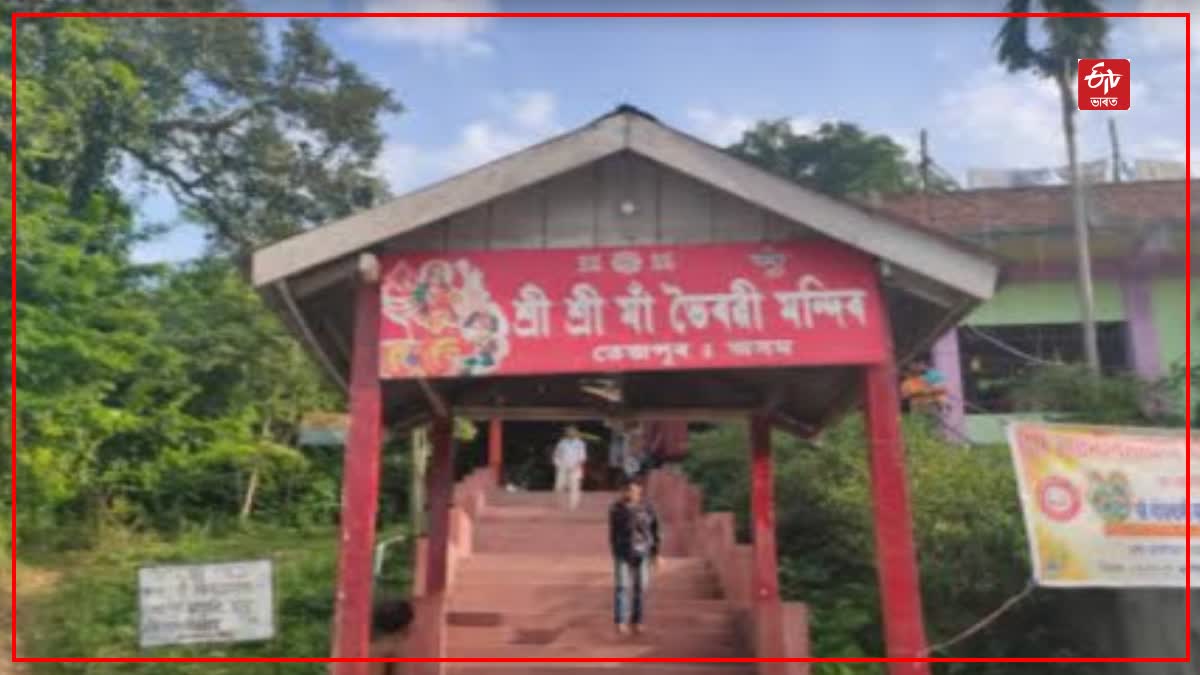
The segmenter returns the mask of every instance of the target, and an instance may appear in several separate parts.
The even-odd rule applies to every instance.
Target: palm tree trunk
[[[1083,348],[1088,369],[1095,377],[1101,373],[1095,313],[1095,304],[1091,265],[1089,234],[1083,178],[1078,158],[1075,124],[1075,102],[1069,79],[1070,69],[1068,64],[1064,64],[1061,72],[1055,79],[1058,86],[1062,108],[1062,124],[1066,142],[1071,183],[1073,207],[1072,211],[1076,249],[1079,294],[1083,332]]]

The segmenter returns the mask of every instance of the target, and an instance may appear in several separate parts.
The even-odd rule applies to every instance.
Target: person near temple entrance
[[[618,634],[640,633],[643,625],[645,593],[652,573],[656,567],[660,543],[658,519],[653,506],[644,498],[642,484],[637,480],[629,480],[624,485],[621,496],[611,507],[609,513],[609,528],[610,546],[614,561],[614,620]]]
[[[901,393],[903,401],[910,413],[936,416],[940,414],[946,402],[947,394],[944,384],[944,379],[939,372],[920,360],[910,363],[907,368],[905,376],[901,384]]]
[[[646,469],[647,450],[645,442],[645,433],[641,427],[632,430],[627,437],[627,445],[622,467],[624,481],[634,480],[642,476]]]
[[[405,641],[408,639],[414,618],[413,606],[405,599],[393,598],[377,602],[372,613],[372,641],[371,656],[375,658],[402,658],[406,656]],[[401,675],[408,671],[404,663],[394,662],[371,663],[370,675]]]
[[[625,462],[630,450],[631,438],[637,427],[636,422],[630,420],[622,421],[608,421],[611,432],[611,438],[608,457],[608,485],[621,485],[625,477]]]
[[[577,427],[568,425],[563,436],[556,445],[553,455],[553,461],[556,470],[555,491],[566,496],[566,505],[573,510],[577,508],[580,501],[584,467],[587,460],[586,446]]]

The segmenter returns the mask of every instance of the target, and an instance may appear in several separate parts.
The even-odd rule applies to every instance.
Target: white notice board
[[[139,601],[139,641],[142,648],[169,645],[258,641],[273,639],[275,632],[275,620],[272,563],[268,560],[225,563],[145,567],[138,571]]]

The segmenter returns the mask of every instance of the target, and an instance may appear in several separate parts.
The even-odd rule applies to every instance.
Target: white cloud
[[[537,131],[544,130],[555,126],[554,120],[557,112],[557,102],[555,96],[549,92],[543,91],[530,91],[507,95],[498,96],[493,105],[503,113],[507,111],[508,115],[516,125],[522,128]]]
[[[413,45],[429,52],[474,56],[486,56],[493,53],[493,47],[483,37],[492,20],[486,17],[442,17],[420,18],[379,17],[353,19],[347,25],[347,31],[355,37],[380,42],[390,42]],[[495,0],[367,0],[364,11],[377,13],[390,12],[418,13],[422,14],[448,12],[471,13],[496,11]]]
[[[904,148],[908,161],[915,161],[919,159],[920,153],[920,146],[919,135],[916,133],[892,129],[881,132],[903,148]]]
[[[1025,74],[1008,74],[998,66],[991,66],[960,85],[943,93],[936,102],[937,134],[951,142],[971,146],[970,154],[981,167],[1049,166],[1059,162],[1063,154],[1059,96],[1053,82]]]
[[[1182,138],[1173,138],[1165,136],[1153,136],[1133,143],[1123,151],[1124,161],[1130,161],[1140,159],[1165,160],[1184,163],[1186,159],[1185,145]],[[1200,177],[1200,147],[1194,146],[1191,149],[1192,160],[1192,177]]]
[[[735,113],[725,113],[703,107],[691,107],[684,112],[690,131],[700,138],[715,145],[722,146],[730,145],[739,141],[745,131],[749,130],[754,124],[755,120],[749,116]]]
[[[1120,22],[1132,22],[1133,28],[1128,31],[1136,41],[1136,46],[1148,51],[1172,53],[1182,58],[1186,47],[1186,27],[1184,17],[1176,18],[1141,18],[1121,19]],[[1188,3],[1177,0],[1139,0],[1136,11],[1151,13],[1177,13],[1189,11]],[[1193,58],[1200,54],[1200,40],[1192,39]],[[1118,24],[1117,34],[1125,32],[1126,24]]]
[[[704,107],[690,107],[684,112],[689,130],[698,137],[716,146],[728,146],[741,140],[743,133],[749,130],[760,121],[778,119],[770,115],[754,115],[742,113],[727,113]],[[825,118],[793,116],[787,119],[794,134],[809,134],[815,132],[821,123],[831,118]]]
[[[558,120],[557,98],[552,94],[544,91],[523,91],[493,97],[494,114],[468,123],[460,131],[453,143],[438,147],[426,147],[400,142],[387,143],[377,165],[396,193],[457,174],[542,141],[564,131]]]

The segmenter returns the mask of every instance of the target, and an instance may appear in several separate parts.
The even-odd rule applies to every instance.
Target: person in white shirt
[[[580,501],[583,470],[587,457],[585,443],[581,437],[578,429],[573,426],[569,426],[555,448],[553,455],[553,460],[556,470],[555,492],[567,493],[567,504],[572,511],[577,508]]]

